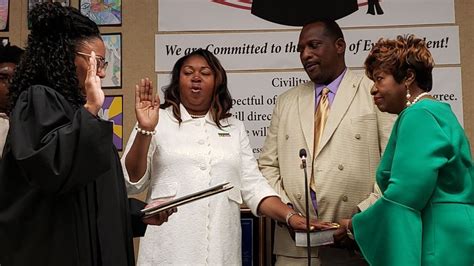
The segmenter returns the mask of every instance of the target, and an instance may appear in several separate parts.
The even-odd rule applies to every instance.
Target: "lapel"
[[[306,151],[312,156],[313,149],[314,129],[314,117],[315,95],[314,82],[309,82],[304,84],[299,92],[298,99],[298,109],[301,128],[308,148],[310,150]]]
[[[319,153],[325,146],[328,142],[330,138],[333,134],[344,117],[357,91],[360,78],[348,69],[345,74],[340,84],[331,107],[324,131],[321,140],[315,155],[316,157]]]

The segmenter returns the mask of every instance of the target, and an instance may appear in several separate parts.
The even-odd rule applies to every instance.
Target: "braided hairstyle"
[[[85,97],[81,94],[74,61],[78,47],[85,42],[96,38],[101,39],[100,32],[96,24],[73,7],[64,7],[59,3],[43,3],[35,6],[29,14],[29,19],[31,22],[31,31],[28,37],[28,41],[25,53],[16,69],[10,88],[10,106],[13,108],[17,99],[21,93],[33,85],[42,85],[50,87],[61,94],[76,108],[77,108],[85,103]]]

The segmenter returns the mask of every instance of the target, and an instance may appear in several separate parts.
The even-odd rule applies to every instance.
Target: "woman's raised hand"
[[[86,103],[84,106],[88,111],[94,115],[97,115],[104,102],[105,96],[102,90],[101,85],[101,80],[97,73],[97,63],[95,55],[96,55],[93,50],[89,58],[89,62],[86,77],[84,84],[86,96]]]
[[[136,85],[135,92],[135,109],[138,125],[141,129],[149,131],[153,131],[158,123],[159,117],[159,108],[160,100],[158,94],[154,95],[154,89],[153,91],[152,81],[150,81],[148,77],[144,79],[141,79],[139,85]]]

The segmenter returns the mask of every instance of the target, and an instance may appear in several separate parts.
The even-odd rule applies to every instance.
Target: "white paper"
[[[327,229],[329,230],[318,231],[314,231],[310,232],[310,246],[313,247],[332,244],[334,243],[333,233],[338,229]],[[295,232],[295,240],[296,246],[301,247],[307,247],[307,233],[305,232]]]

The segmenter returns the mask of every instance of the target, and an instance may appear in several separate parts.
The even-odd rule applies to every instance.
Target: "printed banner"
[[[290,32],[261,32],[194,34],[156,34],[155,39],[155,71],[160,72],[170,71],[174,63],[182,56],[189,53],[198,48],[208,49],[218,57],[226,70],[288,69],[302,69],[297,47],[299,32],[292,31]],[[427,45],[432,53],[437,65],[452,64],[460,64],[459,31],[458,26],[440,26],[432,27],[393,28],[385,29],[349,29],[344,31],[346,43],[346,64],[350,67],[362,67],[365,59],[373,44],[381,37],[393,38],[399,35],[414,34],[418,37],[426,39]]]
[[[244,122],[249,136],[251,145],[255,156],[258,157],[267,134],[275,102],[278,95],[292,87],[296,86],[309,80],[305,72],[299,71],[294,72],[250,73],[228,73],[228,83],[231,94],[233,98],[233,107],[232,112],[235,117]],[[450,104],[459,121],[463,124],[462,100],[461,71],[460,67],[445,67],[441,68],[435,68],[433,73],[434,79],[434,87],[430,94],[441,101],[446,102]],[[169,74],[158,74],[158,88],[161,88],[169,83],[170,78]],[[160,96],[163,98],[162,90]]]
[[[269,22],[251,14],[252,0],[158,0],[158,31],[197,31],[220,30],[251,30],[274,29],[288,29],[296,28]],[[371,7],[364,0],[345,0],[348,4],[356,1],[359,9],[338,21],[341,27],[392,26],[430,24],[451,24],[455,22],[453,0],[384,0],[380,1],[381,10],[375,9],[371,12]],[[295,5],[303,10],[308,8],[300,1],[285,1],[295,9]],[[275,5],[271,7],[280,10],[270,11],[282,13],[281,6]],[[328,8],[339,9],[337,5]],[[328,5],[326,0],[324,6]]]

